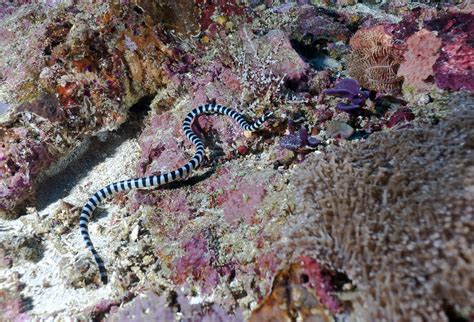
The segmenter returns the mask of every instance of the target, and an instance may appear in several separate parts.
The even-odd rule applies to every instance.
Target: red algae
[[[326,306],[333,314],[340,313],[342,310],[341,304],[334,294],[334,288],[332,284],[332,278],[329,272],[324,270],[320,266],[317,261],[307,256],[301,256],[301,262],[302,274],[306,274],[308,278],[308,282],[312,288],[314,288],[318,297],[322,304]]]
[[[422,29],[415,33],[407,39],[407,51],[404,55],[404,59],[398,71],[398,75],[403,76],[405,85],[413,86],[415,88],[420,91],[429,89],[433,87],[433,81],[429,79],[434,77],[434,71],[433,67],[439,56],[439,50],[441,47],[441,41],[434,32],[431,32],[425,29]]]
[[[215,254],[209,248],[208,242],[201,236],[196,236],[183,243],[182,247],[184,251],[184,255],[176,260],[174,264],[175,270],[174,279],[176,283],[181,284],[186,281],[187,278],[192,277],[194,280],[202,285],[203,291],[207,293],[217,286],[219,282],[219,274],[213,266],[215,260]]]
[[[442,41],[442,49],[439,57],[434,66],[435,78],[437,86],[444,89],[457,90],[464,89],[474,91],[474,47],[472,44],[474,40],[474,13],[448,13],[425,23],[427,28],[432,31],[437,31]]]

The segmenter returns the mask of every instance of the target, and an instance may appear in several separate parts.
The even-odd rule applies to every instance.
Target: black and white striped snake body
[[[107,275],[104,263],[92,244],[89,233],[88,226],[89,220],[95,208],[107,198],[118,192],[139,188],[156,187],[184,178],[193,170],[197,168],[202,161],[204,154],[204,145],[202,141],[191,129],[191,124],[198,115],[205,114],[212,114],[216,113],[226,115],[230,117],[239,124],[242,129],[248,131],[254,131],[260,127],[272,114],[271,112],[267,113],[259,118],[251,125],[246,122],[241,114],[227,107],[213,103],[199,106],[187,114],[182,124],[182,128],[187,138],[192,142],[195,147],[195,154],[189,162],[176,170],[159,175],[154,175],[146,177],[124,180],[112,183],[99,190],[91,196],[83,207],[81,213],[79,223],[82,236],[87,248],[91,251],[99,269],[101,280],[105,285],[107,282]]]

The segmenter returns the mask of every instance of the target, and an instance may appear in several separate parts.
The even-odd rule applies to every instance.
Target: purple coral
[[[350,103],[340,102],[336,105],[338,109],[346,112],[351,112],[357,110],[362,107],[369,96],[369,91],[363,91],[360,86],[357,80],[349,78],[346,78],[339,81],[334,88],[328,89],[322,92],[325,95],[330,95],[339,97],[347,99]]]
[[[292,128],[292,122],[289,122],[289,130],[290,134],[285,136],[281,139],[279,143],[281,148],[293,151],[296,151],[305,146],[315,147],[321,142],[318,138],[308,135],[308,131],[304,127],[299,130],[297,134],[293,133]]]
[[[295,134],[288,134],[290,135],[285,135],[280,141],[279,143],[282,148],[288,150],[295,151],[302,147],[303,146],[303,142],[299,135]]]

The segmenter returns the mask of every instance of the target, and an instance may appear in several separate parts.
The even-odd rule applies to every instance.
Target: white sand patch
[[[116,295],[110,282],[107,286],[101,286],[97,289],[87,288],[75,289],[65,284],[63,266],[72,264],[79,258],[89,258],[91,255],[84,245],[78,226],[66,234],[58,235],[53,231],[48,233],[43,244],[45,248],[42,259],[35,263],[13,258],[13,268],[0,270],[0,288],[8,287],[5,282],[14,271],[21,274],[21,282],[25,284],[25,288],[21,292],[24,297],[33,299],[33,308],[26,314],[38,317],[54,313],[58,318],[71,317],[85,308],[97,303],[100,299],[111,299]],[[92,193],[111,182],[132,177],[135,171],[135,166],[140,151],[136,139],[128,139],[117,146],[113,153],[98,164],[91,168],[84,167],[78,170],[83,173],[83,177],[70,189],[68,195],[63,200],[80,208]],[[59,196],[39,212],[33,211],[15,220],[8,220],[0,219],[0,242],[10,240],[15,236],[31,236],[35,234],[34,224],[51,215],[60,204]],[[112,215],[120,211],[119,206],[112,206],[106,203],[107,210],[107,216],[96,220],[92,219],[90,226],[92,239],[99,253],[103,255],[106,263],[107,246],[111,243],[107,235],[108,229],[102,234],[98,233],[97,226],[109,227]],[[63,174],[64,183],[68,181],[68,174]],[[82,166],[77,162],[73,162],[75,167]],[[49,189],[46,185],[41,189]],[[97,151],[101,150],[99,146]]]

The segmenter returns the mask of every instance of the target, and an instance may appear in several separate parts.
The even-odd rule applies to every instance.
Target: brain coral
[[[448,321],[474,307],[474,208],[474,114],[472,97],[461,103],[465,107],[456,109],[448,118],[437,125],[373,134],[367,141],[333,149],[327,153],[309,157],[294,179],[299,190],[299,209],[283,245],[284,253],[296,256],[303,254],[312,257],[334,269],[345,272],[357,286],[358,299],[354,303],[354,312],[365,321]]]

